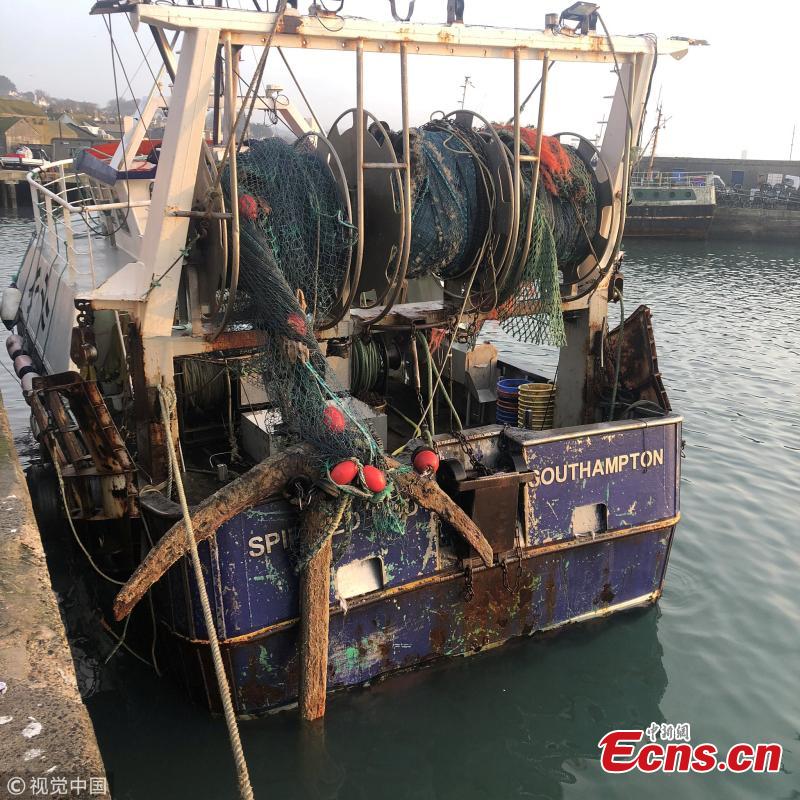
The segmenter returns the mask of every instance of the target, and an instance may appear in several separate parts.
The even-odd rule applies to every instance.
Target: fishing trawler
[[[716,208],[716,195],[715,176],[709,173],[692,174],[684,172],[666,173],[650,171],[639,173],[633,173],[631,181],[631,201],[628,207],[625,236],[633,237],[704,239],[708,234]]]
[[[3,320],[13,331],[7,344],[44,458],[29,483],[40,522],[77,541],[88,566],[116,593],[113,610],[123,637],[131,614],[155,618],[173,670],[198,701],[249,717],[298,703],[306,719],[323,714],[326,694],[446,657],[475,653],[503,642],[657,601],[661,591],[679,511],[681,417],[673,413],[659,373],[649,310],[642,306],[625,320],[620,256],[631,160],[657,55],[684,56],[687,40],[601,35],[596,14],[549,16],[544,31],[390,21],[299,13],[282,2],[275,12],[100,0],[92,10],[111,23],[126,14],[134,30],[152,34],[164,64],[138,119],[110,155],[86,152],[29,174],[36,228],[18,276],[3,296]],[[497,126],[470,109],[442,113],[415,127],[411,118],[408,60],[425,56],[503,59],[508,65],[511,123]],[[549,67],[559,61],[617,70],[618,82],[601,146],[569,133],[545,136]],[[352,69],[357,103],[324,129],[311,107],[309,121],[268,79],[275,49],[285,61],[299,48]],[[397,131],[368,109],[367,53],[399,64]],[[530,60],[542,65],[536,128],[521,121],[522,65]],[[487,321],[533,349],[524,363],[505,360],[478,336]],[[245,139],[247,124],[256,107],[282,119],[294,141]],[[537,369],[534,344],[560,345],[557,373]],[[156,110],[168,110],[163,138],[156,147],[146,136]],[[243,47],[260,53],[253,76],[239,74]],[[620,325],[609,331],[609,304],[620,306]]]

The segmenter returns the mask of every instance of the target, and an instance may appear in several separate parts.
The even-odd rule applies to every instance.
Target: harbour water
[[[653,312],[660,365],[674,409],[685,415],[681,521],[672,552],[664,595],[658,606],[394,678],[373,687],[333,697],[324,723],[309,732],[291,712],[241,725],[256,798],[461,798],[753,798],[800,799],[800,600],[797,538],[800,480],[800,255],[795,248],[762,245],[633,241],[628,243],[624,275],[627,312],[644,302]],[[191,705],[171,684],[121,650],[106,666],[102,663],[111,648],[84,592],[75,588],[74,573],[54,575],[71,633],[78,634],[73,652],[116,799],[233,797],[234,773],[224,724]],[[780,774],[606,775],[599,766],[597,741],[612,728],[646,728],[650,722],[691,723],[692,742],[713,742],[723,751],[738,741],[782,743],[784,763]],[[0,281],[4,287],[17,268],[33,224],[28,218],[0,218]],[[27,411],[14,376],[0,369],[0,382],[18,446],[26,459],[32,454]]]

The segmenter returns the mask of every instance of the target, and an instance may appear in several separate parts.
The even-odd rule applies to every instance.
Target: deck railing
[[[714,186],[713,173],[696,173],[674,172],[641,171],[631,173],[631,187],[672,188],[701,187]]]
[[[90,276],[92,288],[96,288],[93,239],[100,237],[110,238],[124,221],[124,216],[117,220],[117,213],[133,208],[149,206],[150,200],[120,201],[111,187],[100,183],[95,179],[74,169],[72,158],[41,165],[27,174],[27,181],[30,186],[37,237],[40,246],[49,248],[53,261],[51,269],[60,272],[67,267],[76,275]]]

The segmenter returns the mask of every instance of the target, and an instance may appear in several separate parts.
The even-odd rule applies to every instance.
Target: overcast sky
[[[599,7],[612,34],[651,32],[708,39],[711,47],[691,49],[686,59],[660,58],[654,81],[652,111],[660,91],[668,122],[659,139],[659,155],[735,157],[788,158],[793,126],[800,118],[797,87],[797,39],[800,28],[799,0],[763,0],[759,3],[726,3],[691,0],[605,0]],[[103,104],[114,96],[108,35],[102,18],[87,15],[92,3],[85,0],[27,0],[13,13],[14,25],[0,25],[0,74],[7,74],[21,90],[43,89],[54,96],[90,100]],[[493,120],[505,120],[511,115],[512,91],[511,62],[414,56],[410,61],[412,122],[423,123],[435,109],[450,111],[457,107],[465,74],[475,83],[467,94],[467,105]],[[552,71],[545,131],[573,130],[593,138],[609,102],[602,97],[613,93],[615,78],[605,66],[557,64]],[[324,125],[354,102],[354,58],[352,54],[286,53]],[[534,0],[466,0],[466,23],[541,29],[545,12],[562,10],[559,4]],[[366,108],[395,125],[399,120],[396,90],[399,81],[396,55],[366,56]],[[113,17],[114,34],[137,96],[147,93],[149,74],[130,28],[121,15]],[[388,0],[345,0],[344,13],[388,20]],[[447,0],[417,0],[414,21],[443,21]],[[277,56],[270,58],[268,81],[282,84],[291,97],[292,84]],[[523,83],[533,85],[541,68],[536,62],[523,62]],[[147,30],[142,30],[139,38],[154,67],[158,59]],[[243,73],[254,65],[254,52],[245,50]],[[252,7],[248,0],[229,0],[230,5]],[[798,130],[794,158],[800,157],[800,134]],[[531,105],[526,122],[532,123],[536,108]],[[645,140],[653,124],[653,113],[646,124]],[[408,0],[397,0],[397,5],[404,9]]]

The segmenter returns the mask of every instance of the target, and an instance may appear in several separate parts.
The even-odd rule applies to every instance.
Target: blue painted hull
[[[441,658],[470,654],[518,637],[655,601],[660,595],[679,509],[678,498],[681,428],[679,416],[663,420],[599,425],[545,432],[509,431],[508,444],[521,464],[517,541],[513,548],[496,554],[496,563],[488,568],[453,543],[450,533],[426,512],[413,508],[403,535],[387,542],[376,535],[366,514],[334,537],[335,563],[332,576],[328,683],[330,691],[354,686]],[[200,548],[238,714],[257,715],[293,703],[298,692],[298,585],[287,550],[296,518],[290,506],[279,500],[240,514],[220,529],[214,541]],[[187,563],[178,563],[161,583],[159,599],[163,622],[172,630],[172,662],[197,700],[217,710],[219,706],[197,594]],[[378,559],[381,566],[381,588],[342,600],[338,570],[365,559]],[[501,429],[493,425],[472,443],[488,459]],[[443,458],[461,452],[455,442],[439,443]],[[582,525],[587,515],[597,523],[588,532]]]

